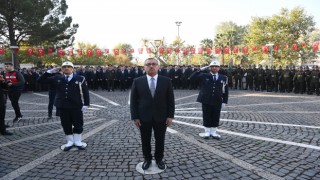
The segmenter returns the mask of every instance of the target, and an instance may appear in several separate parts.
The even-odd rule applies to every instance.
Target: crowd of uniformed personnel
[[[228,78],[229,89],[253,90],[257,91],[298,93],[315,94],[319,96],[319,85],[320,73],[318,65],[310,68],[308,66],[304,67],[284,66],[285,68],[272,66],[270,70],[267,65],[264,68],[260,65],[250,65],[246,68],[243,68],[239,65],[232,68],[225,66],[221,68],[219,73],[226,75]],[[81,66],[74,69],[75,73],[85,77],[88,83],[89,89],[94,90],[102,89],[108,91],[114,91],[116,90],[125,91],[131,88],[132,83],[135,78],[145,75],[145,72],[141,66],[114,66],[110,65],[108,66],[99,66],[95,67],[87,66]],[[175,66],[170,65],[168,66],[162,66],[157,74],[169,77],[172,81],[174,89],[187,89],[194,90],[199,88],[199,82],[196,80],[190,80],[190,75],[194,72],[198,70],[200,66],[191,65]],[[46,68],[42,69],[33,68],[29,69],[20,69],[26,81],[25,91],[47,91],[46,84],[38,84],[36,80],[41,74],[47,70]]]

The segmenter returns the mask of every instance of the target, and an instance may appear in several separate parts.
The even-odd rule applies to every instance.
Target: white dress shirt
[[[148,75],[147,74],[147,78],[149,87],[150,88],[151,83],[151,79],[152,77]],[[154,78],[155,88],[157,87],[157,82],[158,74],[153,77]]]
[[[73,74],[72,72],[69,76],[68,74],[68,82],[73,78]],[[65,73],[64,75],[65,79],[67,75]]]

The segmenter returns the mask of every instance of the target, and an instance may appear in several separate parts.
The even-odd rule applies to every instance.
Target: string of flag
[[[266,45],[261,47],[255,46],[244,46],[224,47],[202,48],[181,48],[159,47],[158,50],[159,54],[167,54],[178,53],[182,52],[185,55],[192,54],[196,54],[196,49],[198,54],[202,54],[205,53],[209,55],[213,54],[213,53],[218,55],[223,53],[226,54],[237,54],[239,53],[248,54],[251,52],[259,52],[259,48],[262,53],[266,54],[272,51],[279,51],[285,49],[289,49],[289,48],[293,51],[297,51],[303,48],[308,48],[314,52],[318,52],[320,44],[319,42],[314,42],[311,44],[304,43],[298,44],[293,44],[290,46],[287,44],[278,45],[274,45],[270,47]],[[80,56],[84,55],[89,56],[93,56],[94,54],[99,57],[104,54],[106,55],[110,54],[109,49],[99,49],[101,48],[93,49],[79,49],[69,48],[66,50],[59,47],[56,51],[58,56],[64,56],[66,55],[71,56],[75,55],[74,52],[75,52]],[[54,54],[54,48],[34,48],[30,47],[26,49],[27,56],[31,56],[36,55],[40,57],[46,54]],[[131,54],[135,53],[135,48],[126,49],[128,48],[122,48],[120,49],[112,49],[114,55],[117,56],[117,55],[131,53]],[[145,49],[147,54],[151,54],[150,53],[155,50],[151,48],[138,48],[137,51],[139,54],[143,54]],[[5,48],[0,46],[0,55],[5,55]],[[19,49],[14,50],[18,53]]]

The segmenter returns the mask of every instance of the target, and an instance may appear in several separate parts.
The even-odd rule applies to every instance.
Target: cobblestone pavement
[[[202,120],[201,104],[195,102],[199,91],[175,90],[176,112],[174,123],[168,130],[166,137],[165,154],[165,161],[168,167],[163,173],[152,175],[145,175],[138,173],[135,169],[137,164],[143,160],[139,131],[133,125],[130,116],[128,101],[129,91],[123,92],[114,92],[96,91],[90,92],[92,105],[85,115],[85,123],[83,136],[88,145],[87,150],[64,152],[59,149],[65,142],[59,118],[47,119],[47,108],[48,98],[46,93],[24,93],[19,101],[24,119],[13,125],[14,113],[9,101],[6,117],[6,123],[10,126],[9,131],[13,132],[14,136],[0,136],[0,179],[8,180],[13,179],[153,179],[313,179],[320,179],[320,98],[316,96],[242,91],[231,90],[229,103],[222,111],[219,132],[222,138],[218,140],[211,139],[205,140],[197,135],[203,131]]]

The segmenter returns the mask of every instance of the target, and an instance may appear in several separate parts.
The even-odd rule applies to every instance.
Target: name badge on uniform
[[[60,81],[62,80],[57,80],[58,83],[62,82]]]
[[[209,79],[206,79],[206,81],[209,81]]]
[[[80,82],[76,81],[75,84],[78,84]]]

